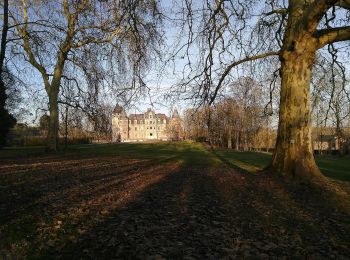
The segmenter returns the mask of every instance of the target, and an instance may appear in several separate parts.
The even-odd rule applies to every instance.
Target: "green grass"
[[[71,146],[65,151],[59,153],[68,156],[72,155],[76,156],[85,155],[114,155],[137,159],[144,159],[158,161],[177,161],[183,163],[184,166],[194,166],[199,167],[227,165],[247,172],[254,173],[266,167],[271,159],[271,154],[267,153],[249,152],[239,152],[231,150],[223,149],[208,150],[204,145],[199,143],[181,142],[166,143],[136,143],[105,144],[93,145],[77,145]],[[350,157],[324,156],[317,156],[316,161],[323,174],[331,178],[344,181],[350,181]],[[6,158],[30,157],[45,154],[44,147],[22,147],[20,148],[7,148],[0,151],[0,160]]]
[[[182,142],[160,142],[158,143],[129,143],[109,144],[87,145],[71,145],[67,150],[58,152],[59,155],[72,156],[94,155],[98,156],[109,155],[122,156],[127,158],[152,160],[159,161],[176,161],[180,162],[185,166],[200,166],[198,167],[213,166],[221,164],[223,163],[200,143]],[[17,148],[5,148],[4,150],[0,150],[0,160],[7,158],[29,157],[39,155],[44,155],[45,153],[44,147],[19,147]]]
[[[229,165],[244,170],[244,171],[254,173],[262,169],[268,165],[271,159],[271,154],[267,153],[249,152],[240,152],[221,149],[213,152],[216,154]],[[333,179],[344,181],[350,181],[350,156],[341,157],[328,155],[329,156],[316,156],[316,161],[321,171],[324,175]]]
[[[81,154],[90,154],[92,153],[98,155],[114,155],[137,159],[145,159],[159,161],[177,161],[182,163],[186,166],[199,166],[203,167],[212,165],[216,165],[221,163],[219,159],[211,155],[211,154],[202,144],[186,142],[177,142],[167,143],[161,142],[159,143],[128,143],[112,144],[88,146],[80,146],[72,147],[70,151],[76,150]]]
[[[322,173],[326,176],[335,179],[343,181],[350,181],[350,157],[348,156],[344,157],[332,156],[316,156],[316,161]]]
[[[246,172],[255,173],[261,170],[266,166],[267,166],[271,159],[271,154],[266,153],[248,152],[239,152],[231,150],[223,149],[213,150],[213,153],[229,166],[240,169]]]

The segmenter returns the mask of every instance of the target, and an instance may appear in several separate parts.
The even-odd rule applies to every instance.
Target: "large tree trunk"
[[[313,154],[311,118],[310,99],[310,85],[312,69],[315,58],[316,48],[312,45],[312,41],[306,36],[299,36],[304,40],[296,40],[292,49],[285,50],[281,56],[281,87],[280,104],[279,121],[277,141],[271,166],[273,171],[288,178],[301,181],[308,180],[322,176],[315,162]]]
[[[50,89],[52,90],[48,93],[49,99],[49,113],[50,113],[49,117],[50,117],[48,130],[47,145],[47,150],[52,151],[57,151],[58,149],[58,139],[59,141],[58,132],[59,128],[58,107],[58,91],[53,89]]]

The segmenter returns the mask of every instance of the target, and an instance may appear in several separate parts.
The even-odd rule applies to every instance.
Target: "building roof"
[[[144,114],[130,114],[129,117],[130,120],[139,120],[144,119]]]
[[[141,120],[148,119],[148,116],[149,110],[148,113],[147,112],[143,114],[131,114],[129,115],[129,119],[131,124],[134,124],[134,121],[137,120]],[[161,113],[156,113],[158,114],[154,114],[154,119],[166,120],[168,121],[169,119],[165,114]]]
[[[165,114],[159,113],[155,114],[156,118],[159,119],[168,119],[168,118]]]
[[[155,113],[154,109],[148,108],[146,112],[141,114],[142,113],[137,114],[135,113],[128,116],[127,116],[125,111],[122,107],[117,104],[115,107],[113,112],[116,114],[122,114],[123,118],[130,120],[130,124],[134,124],[136,119],[138,121],[149,119],[149,114],[153,114],[153,119],[166,120],[168,123],[170,119],[166,114],[162,113]],[[177,116],[178,116],[177,110],[176,112]],[[140,122],[136,122],[139,124]],[[142,123],[146,123],[144,122],[142,122]]]

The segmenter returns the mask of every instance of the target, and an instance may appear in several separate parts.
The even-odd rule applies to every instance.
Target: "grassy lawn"
[[[224,149],[211,149],[201,143],[175,142],[171,143],[131,143],[70,146],[67,150],[47,155],[43,147],[9,148],[0,151],[0,259],[5,256],[10,259],[52,259],[54,255],[63,259],[102,258],[135,258],[140,252],[146,254],[137,256],[142,259],[153,254],[152,250],[163,250],[165,255],[171,256],[175,259],[182,259],[186,252],[203,248],[201,244],[194,247],[198,238],[208,237],[207,248],[213,248],[213,256],[204,256],[197,259],[207,258],[220,259],[227,254],[234,255],[234,250],[240,250],[241,241],[255,241],[261,248],[261,241],[277,255],[281,254],[276,245],[287,245],[288,254],[293,255],[298,249],[301,255],[310,245],[315,246],[308,234],[322,238],[324,230],[332,234],[324,240],[315,239],[323,250],[333,238],[334,244],[348,248],[350,224],[348,215],[342,215],[343,211],[332,209],[338,205],[333,202],[332,197],[285,185],[267,174],[252,174],[264,168],[270,161],[271,153],[240,152]],[[350,181],[350,171],[349,158],[327,157],[317,157],[317,161],[323,173],[334,179]],[[223,246],[217,254],[217,240]],[[238,242],[232,242],[232,236],[236,236]],[[335,221],[324,223],[324,219],[331,219]],[[271,247],[271,238],[277,239]],[[309,198],[306,208],[304,198]],[[176,253],[172,247],[179,247]],[[190,241],[186,246],[182,241]],[[324,218],[325,211],[330,215]],[[341,247],[338,252],[345,251]],[[349,184],[337,183],[344,186]]]
[[[147,160],[158,162],[180,162],[184,166],[194,166],[201,167],[223,165],[223,163],[219,158],[215,156],[203,145],[199,143],[183,142],[161,142],[159,143],[129,143],[109,144],[87,145],[73,145],[68,147],[68,149],[60,151],[56,154],[48,154],[47,156],[56,156],[72,157],[74,158],[95,155],[93,156],[120,156],[124,158]],[[0,150],[0,160],[12,160],[18,158],[32,158],[36,156],[46,156],[44,147],[11,147]]]
[[[264,168],[270,161],[272,155],[268,153],[248,152],[240,152],[224,149],[209,150],[203,145],[199,143],[181,142],[175,143],[131,143],[111,144],[89,145],[77,145],[71,146],[66,150],[59,153],[66,156],[102,155],[114,155],[128,158],[154,160],[157,161],[176,161],[180,162],[185,166],[196,166],[200,167],[225,165],[248,172],[254,173]],[[346,181],[350,181],[350,157],[324,156],[317,156],[316,161],[322,172],[326,176],[337,180]],[[19,148],[6,148],[0,152],[0,160],[4,159],[20,157],[29,157],[42,155],[45,153],[43,147],[23,147]]]
[[[327,176],[328,177],[338,180],[346,181],[350,181],[350,157],[348,156],[340,158],[341,157],[333,156],[317,156],[316,159],[318,165],[323,174]]]
[[[271,154],[267,153],[249,152],[242,152],[232,151],[220,149],[221,150],[212,151],[229,165],[236,167],[248,172],[256,172],[262,169],[268,165],[271,159]],[[316,161],[322,173],[326,176],[333,179],[344,181],[350,181],[350,156],[341,157],[328,155],[324,155],[322,156],[316,156]]]

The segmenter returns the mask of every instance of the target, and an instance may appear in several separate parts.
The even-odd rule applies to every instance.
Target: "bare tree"
[[[325,135],[332,135],[336,142],[335,148],[341,153],[343,144],[346,140],[345,133],[346,120],[350,118],[350,98],[349,94],[350,90],[346,76],[342,70],[346,70],[339,64],[333,64],[333,60],[329,61],[324,57],[322,57],[322,66],[317,66],[314,71],[313,83],[312,100],[313,116],[315,119],[315,127],[316,125],[315,134],[319,147],[314,147],[321,152],[326,147],[323,147],[321,138]],[[331,148],[329,144],[327,148]]]
[[[184,121],[185,132],[189,134],[188,138],[195,140],[208,141],[213,145],[231,148],[244,151],[256,149],[260,150],[263,147],[268,148],[271,146],[269,142],[272,137],[268,135],[273,131],[269,127],[267,117],[264,113],[264,106],[261,97],[261,87],[251,78],[244,77],[229,86],[235,92],[229,96],[217,101],[210,107],[202,107],[195,109],[186,110]]]
[[[349,0],[313,0],[267,1],[263,4],[259,1],[223,1],[225,0],[196,2],[185,0],[184,8],[183,25],[189,36],[182,49],[184,54],[189,53],[199,44],[199,58],[194,59],[187,55],[189,61],[186,68],[189,73],[179,85],[186,91],[192,86],[192,97],[207,103],[212,103],[228,83],[233,72],[239,73],[241,65],[247,62],[251,64],[263,58],[276,61],[276,56],[280,63],[279,76],[281,80],[278,134],[276,146],[270,167],[271,171],[300,182],[323,178],[314,160],[311,134],[312,130],[310,102],[310,84],[317,51],[328,45],[335,47],[334,43],[350,40],[349,14],[350,4]],[[195,22],[199,16],[201,21]],[[348,45],[344,48],[348,51]]]
[[[95,70],[97,66],[87,66],[94,61],[81,59],[90,57],[86,54],[101,51],[118,53],[119,61],[127,57],[125,62],[133,73],[134,83],[138,80],[143,68],[144,61],[147,57],[147,51],[156,39],[157,25],[156,20],[159,15],[156,2],[135,0],[126,2],[122,1],[80,1],[76,0],[50,1],[31,1],[23,0],[21,5],[15,6],[11,16],[17,25],[16,27],[19,38],[17,43],[23,51],[24,57],[40,74],[48,97],[50,117],[47,149],[57,151],[59,122],[58,107],[62,80],[77,82],[77,77],[69,78],[69,72],[74,72],[75,76],[86,76],[86,84],[96,81],[101,82],[100,73]],[[96,61],[103,63],[101,56],[95,56],[100,58]],[[95,99],[90,93],[89,98]],[[117,63],[122,67],[121,61]],[[93,70],[88,73],[89,68]],[[98,86],[94,84],[92,88]],[[77,87],[81,93],[81,88]]]

